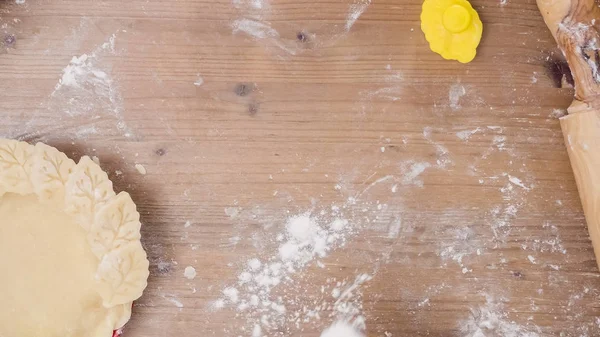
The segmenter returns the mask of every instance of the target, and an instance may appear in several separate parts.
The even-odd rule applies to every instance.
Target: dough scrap
[[[57,149],[41,143],[34,145],[9,139],[0,139],[0,269],[3,275],[0,279],[0,336],[39,337],[108,337],[127,322],[131,315],[132,302],[141,296],[147,285],[149,262],[141,243],[139,214],[129,194],[124,191],[116,195],[106,173],[88,157],[83,157],[77,164]]]

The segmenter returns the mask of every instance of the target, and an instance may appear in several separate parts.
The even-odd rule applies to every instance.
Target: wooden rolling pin
[[[569,64],[575,83],[575,98],[568,110],[568,115],[560,119],[562,129],[583,207],[595,253],[597,262],[600,268],[600,81],[600,9],[595,0],[537,0],[538,6],[546,23]]]

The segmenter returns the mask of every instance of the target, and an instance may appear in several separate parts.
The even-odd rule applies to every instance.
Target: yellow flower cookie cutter
[[[425,35],[426,39],[429,43],[431,50],[439,54],[445,59],[456,60],[462,63],[467,63],[473,60],[476,54],[476,49],[481,39],[483,26],[478,14],[467,0],[425,0],[422,7],[421,20],[421,28]]]

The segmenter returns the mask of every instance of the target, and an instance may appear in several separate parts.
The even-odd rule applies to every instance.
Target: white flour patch
[[[297,54],[297,47],[287,41],[282,40],[278,31],[272,27],[268,22],[245,18],[235,20],[231,25],[233,35],[234,34],[243,33],[259,41],[263,40],[279,49],[284,51],[288,54],[293,55]]]
[[[79,139],[86,138],[91,135],[98,134],[99,131],[98,130],[95,125],[94,127],[93,125],[91,126],[83,127],[78,129],[75,133],[75,137]]]
[[[77,129],[72,132],[75,137],[83,137],[93,134],[99,133],[98,128],[99,123],[109,124],[111,128],[116,128],[119,133],[126,137],[132,137],[132,132],[124,122],[123,111],[123,100],[118,83],[113,77],[111,65],[104,61],[104,56],[108,54],[115,54],[115,43],[117,36],[115,32],[107,40],[91,52],[77,56],[73,56],[63,71],[50,96],[48,101],[45,105],[47,109],[61,115],[62,120],[61,127],[66,130],[70,127],[68,121],[72,118]],[[35,119],[28,123],[28,127],[33,128],[36,123]]]
[[[559,118],[563,117],[567,115],[567,111],[563,109],[552,109],[554,110],[550,113],[549,117],[554,118]]]
[[[169,294],[165,294],[161,296],[181,310],[185,307],[184,306],[183,303],[179,301],[179,300],[175,295]]]
[[[242,208],[240,207],[225,207],[224,210],[225,214],[231,218],[235,218],[239,215],[242,210]]]
[[[322,332],[321,337],[362,337],[366,336],[356,327],[349,322],[345,321],[336,321],[329,327]]]
[[[197,75],[197,78],[195,82],[194,83],[195,86],[199,86],[198,87],[203,85],[204,83],[204,79],[199,75]]]
[[[403,185],[415,185],[421,187],[423,186],[423,181],[417,178],[426,170],[431,167],[431,164],[427,162],[406,161],[401,164],[401,169],[403,173],[402,182]]]
[[[391,222],[388,231],[388,238],[393,239],[393,238],[397,238],[400,232],[401,227],[402,223],[401,218],[398,218]]]
[[[354,3],[355,4],[350,5],[350,10],[347,16],[346,21],[346,26],[345,24],[346,31],[349,31],[362,14],[364,13],[371,3],[371,0],[359,0]]]
[[[79,57],[75,56],[71,59],[70,63],[64,68],[62,76],[56,85],[51,97],[57,97],[62,99],[65,103],[63,106],[63,112],[70,116],[86,114],[95,112],[99,109],[104,109],[115,115],[122,113],[122,99],[114,81],[110,75],[96,65],[96,56],[84,54]]]
[[[527,187],[519,178],[509,175],[508,176],[509,180],[511,183],[528,191],[530,190],[530,187]]]
[[[539,331],[539,327],[528,323],[528,325],[521,325],[509,319],[507,313],[504,309],[502,303],[496,303],[492,298],[488,297],[485,305],[472,309],[468,318],[458,324],[463,337],[484,337],[491,336],[514,337],[540,337]]]
[[[476,133],[483,131],[483,130],[478,127],[478,128],[471,130],[466,130],[457,132],[456,135],[458,138],[464,141],[468,141],[470,137]]]
[[[115,48],[116,34],[112,34],[107,41],[93,51],[90,55],[84,54],[78,57],[74,56],[67,67],[63,68],[63,73],[61,78],[55,86],[54,92],[50,96],[54,96],[63,86],[67,86],[80,88],[84,86],[89,82],[92,86],[100,86],[99,93],[103,96],[108,96],[115,95],[114,90],[112,80],[104,70],[96,66],[96,59],[106,52],[115,53]]]
[[[197,273],[194,267],[190,266],[187,266],[184,271],[184,277],[190,280],[194,279],[197,275]]]
[[[257,39],[274,38],[279,38],[279,33],[268,24],[254,20],[245,18],[243,19],[235,20],[232,24],[233,33],[235,34],[239,32],[242,32],[248,35]]]
[[[505,137],[507,136],[494,136],[493,139],[492,145],[492,149],[495,148],[499,150],[499,151],[503,151],[504,150],[506,145],[505,143],[507,138]]]
[[[261,0],[251,0],[250,3],[251,6],[255,9],[264,9],[262,8],[266,7],[266,2]]]
[[[262,335],[262,330],[260,325],[259,324],[255,324],[252,331],[252,337],[261,337]]]
[[[243,11],[263,11],[269,9],[270,5],[268,1],[264,0],[233,0],[233,3],[234,7]]]
[[[460,101],[461,97],[462,97],[466,94],[466,90],[464,86],[459,83],[458,83],[451,85],[449,92],[449,104],[450,108],[454,111],[458,110],[461,108]]]
[[[26,0],[15,0],[15,3],[21,5],[21,4],[25,4]]]

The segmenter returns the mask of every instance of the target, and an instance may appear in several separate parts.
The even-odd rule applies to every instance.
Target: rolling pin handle
[[[575,102],[569,109],[569,113],[576,113],[595,108],[600,108],[600,8],[595,0],[537,0],[538,6],[546,24],[549,28],[559,47],[563,53],[570,67],[575,83]]]
[[[561,126],[586,219],[597,262],[600,268],[600,52],[600,28],[600,8],[595,0],[537,0],[538,6],[546,23],[568,62],[575,84],[575,98],[569,110],[569,115],[560,119]]]

